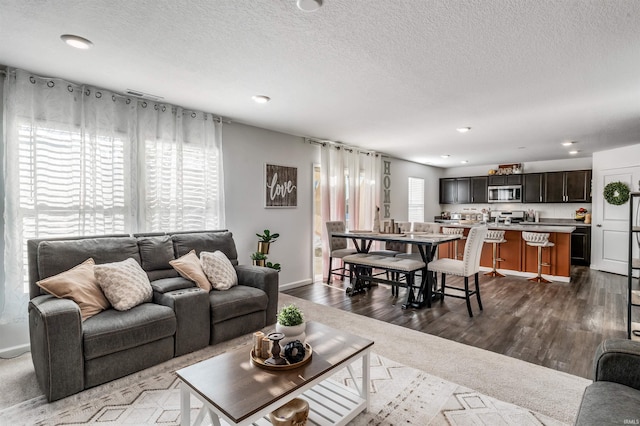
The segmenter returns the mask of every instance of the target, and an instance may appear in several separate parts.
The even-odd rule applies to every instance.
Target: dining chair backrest
[[[347,238],[339,238],[333,237],[333,233],[343,233],[346,231],[346,227],[345,222],[341,221],[326,221],[326,227],[329,240],[330,250],[331,252],[335,250],[343,249],[347,248]]]
[[[440,224],[433,222],[413,222],[413,232],[424,232],[431,233],[435,234],[440,233],[440,228],[441,228]]]
[[[488,229],[486,226],[475,226],[470,229],[465,246],[463,259],[462,261],[464,265],[464,276],[470,276],[478,272],[480,268],[480,259],[484,242]]]

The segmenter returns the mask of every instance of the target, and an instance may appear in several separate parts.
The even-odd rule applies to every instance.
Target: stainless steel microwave
[[[488,186],[488,203],[522,203],[522,185],[511,185],[507,186]]]

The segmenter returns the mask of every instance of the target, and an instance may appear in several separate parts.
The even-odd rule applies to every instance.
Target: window
[[[416,178],[408,177],[408,221],[413,222],[424,222],[424,179],[420,178]]]

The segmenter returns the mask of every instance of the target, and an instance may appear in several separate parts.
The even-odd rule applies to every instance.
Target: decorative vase
[[[269,254],[270,242],[266,242],[260,241],[258,243],[257,251],[263,254]]]
[[[266,260],[264,259],[261,259],[257,260],[252,260],[254,266],[260,266],[264,267],[266,264]]]
[[[306,338],[306,332],[305,334],[306,326],[306,322],[295,326],[284,326],[279,323],[276,323],[276,332],[283,333],[285,336],[280,343],[283,346],[292,341],[298,340],[302,343],[304,343]]]

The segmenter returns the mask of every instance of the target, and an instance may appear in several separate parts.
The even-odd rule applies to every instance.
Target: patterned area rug
[[[371,355],[371,410],[358,416],[352,423],[356,425],[392,425],[396,424],[415,425],[561,425],[557,421],[514,405],[502,402],[469,389],[376,355]],[[141,425],[177,425],[180,421],[180,402],[179,381],[174,372],[183,366],[173,364],[171,371],[161,372],[114,389],[90,390],[54,404],[45,404],[40,397],[0,412],[0,424],[59,425],[122,425],[126,424]],[[332,377],[348,386],[353,387],[351,376],[344,369]],[[192,398],[193,418],[201,404],[197,399]],[[362,375],[357,362],[354,366],[357,377]]]

